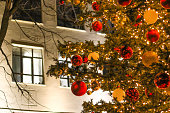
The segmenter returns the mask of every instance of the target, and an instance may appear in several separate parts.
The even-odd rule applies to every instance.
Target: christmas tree
[[[87,113],[88,112],[98,113],[104,111],[111,113],[141,113],[145,112],[154,113],[165,113],[170,111],[169,107],[170,93],[169,89],[170,87],[169,64],[169,47],[168,43],[170,30],[168,24],[169,18],[170,0],[72,0],[74,1],[69,0],[64,3],[71,3],[80,7],[82,11],[77,22],[79,24],[87,23],[91,30],[98,32],[104,33],[106,39],[103,45],[99,41],[96,46],[93,41],[79,42],[74,43],[65,41],[64,43],[59,42],[59,52],[62,57],[66,57],[66,61],[62,63],[55,59],[57,65],[51,65],[48,74],[58,77],[63,74],[71,77],[71,82],[73,82],[71,89],[74,95],[81,96],[86,93],[89,95],[100,88],[104,91],[109,91],[111,96],[113,97],[113,101],[108,103],[102,100],[95,104],[91,101],[83,103],[83,112]],[[68,68],[69,58],[71,59],[72,67]],[[99,73],[98,70],[103,70],[103,73]]]

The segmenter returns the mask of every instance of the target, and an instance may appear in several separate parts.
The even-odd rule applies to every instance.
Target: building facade
[[[16,113],[20,112],[26,113],[30,112],[35,113],[44,112],[73,112],[80,113],[82,109],[82,105],[83,101],[89,100],[92,98],[98,100],[103,98],[107,100],[112,99],[108,95],[108,99],[103,95],[102,91],[96,92],[89,97],[86,93],[84,96],[78,97],[72,94],[70,87],[62,87],[59,79],[57,79],[54,77],[47,76],[46,74],[50,65],[55,63],[53,60],[54,57],[59,59],[59,53],[57,52],[57,48],[56,44],[57,40],[63,42],[63,40],[76,42],[77,41],[94,40],[95,42],[100,41],[104,42],[104,35],[98,34],[95,32],[90,33],[88,29],[84,30],[79,30],[72,28],[63,27],[57,26],[57,12],[48,7],[50,6],[54,9],[57,9],[57,4],[56,0],[41,0],[41,22],[36,25],[33,21],[27,20],[28,21],[16,19],[18,18],[11,17],[9,23],[7,34],[3,43],[2,48],[8,58],[10,64],[15,72],[15,77],[21,87],[29,91],[32,97],[32,98],[26,93],[24,93],[24,97],[20,92],[11,76],[11,71],[7,64],[4,56],[0,53],[0,101],[0,113],[9,113],[13,112]],[[5,3],[5,1],[0,1],[0,22],[2,19]]]

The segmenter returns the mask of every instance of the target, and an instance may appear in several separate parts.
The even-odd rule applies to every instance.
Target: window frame
[[[14,72],[14,77],[15,77],[16,80],[17,78],[17,76],[15,76],[16,75],[20,75],[21,77],[20,76],[21,81],[19,83],[30,84],[39,85],[43,85],[45,84],[44,69],[44,60],[43,47],[32,46],[30,45],[20,44],[12,43],[12,62],[13,60],[13,56],[19,56],[20,62],[19,61],[20,65],[20,73]],[[39,59],[43,60],[42,61],[42,75],[34,75],[34,58]],[[24,74],[23,71],[23,58],[27,58],[31,59],[31,74]],[[29,56],[26,56],[22,55],[22,49],[24,48],[31,49],[31,54],[33,55]],[[31,76],[31,81],[32,81],[31,83],[27,83],[23,82],[24,78],[23,80],[23,75],[30,76]],[[33,54],[34,52],[32,51],[37,50],[35,49],[41,50],[41,55],[43,56],[39,57],[34,57]],[[35,83],[34,82],[34,78],[35,76],[42,77],[42,83],[37,84]],[[19,48],[20,55],[17,55],[13,54],[13,47],[15,47]],[[14,78],[12,78],[12,81],[14,81]],[[13,66],[13,61],[12,64]],[[16,81],[18,82],[18,80]],[[13,67],[12,68],[13,70]]]

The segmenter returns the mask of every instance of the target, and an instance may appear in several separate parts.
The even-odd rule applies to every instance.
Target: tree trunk
[[[6,2],[6,4],[3,16],[1,24],[0,35],[0,49],[1,47],[7,32],[9,22],[10,14],[10,10],[7,4]]]

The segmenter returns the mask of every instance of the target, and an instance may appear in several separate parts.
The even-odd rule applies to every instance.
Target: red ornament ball
[[[153,93],[149,92],[146,88],[145,91],[145,95],[149,98],[153,96]]]
[[[168,74],[164,73],[158,73],[155,77],[154,82],[157,87],[161,89],[164,89],[170,86],[170,76]]]
[[[133,53],[133,51],[131,47],[123,46],[121,49],[120,53],[122,58],[126,59],[130,59],[132,57]]]
[[[83,62],[83,60],[81,56],[77,55],[76,55],[72,57],[71,62],[73,66],[80,66]]]
[[[148,41],[149,40],[151,42],[155,42],[159,40],[160,36],[158,31],[154,29],[152,29],[148,31],[146,35]]]
[[[118,52],[119,53],[120,53],[120,49],[121,48],[117,47],[113,49]]]
[[[130,88],[126,90],[125,94],[129,97],[131,101],[137,101],[139,97],[139,93],[137,89],[134,88]]]
[[[160,3],[162,6],[163,7],[166,9],[170,9],[170,0],[160,0]]]
[[[64,1],[63,0],[59,0],[59,4],[62,5],[64,4]]]
[[[136,24],[133,25],[136,27],[142,23],[140,20],[140,22],[138,21],[142,18],[139,14],[136,19]]]
[[[97,2],[93,2],[92,5],[92,9],[96,11],[99,11],[100,7],[99,3],[98,5]]]
[[[73,94],[77,96],[81,96],[85,94],[87,90],[87,87],[85,83],[81,81],[77,81],[73,83],[71,87],[71,90]]]
[[[132,0],[117,0],[119,5],[123,6],[124,7],[125,7],[130,4]]]
[[[92,23],[92,27],[94,31],[100,31],[102,28],[102,23],[99,21],[95,21]]]
[[[88,57],[84,55],[83,56],[83,63],[87,63],[88,61]]]

